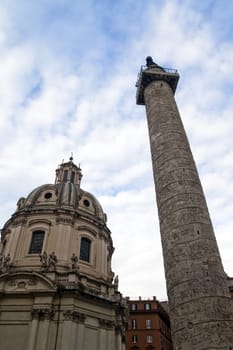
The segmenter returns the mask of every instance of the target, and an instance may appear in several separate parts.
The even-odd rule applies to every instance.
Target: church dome
[[[56,175],[55,184],[45,184],[36,188],[25,198],[20,198],[17,204],[17,211],[25,211],[52,210],[62,209],[67,210],[72,210],[76,212],[80,210],[93,215],[97,218],[106,222],[106,215],[103,211],[102,207],[96,197],[90,193],[81,189],[80,186],[80,182],[82,177],[81,168],[73,163],[72,156],[69,161],[60,165],[56,171]]]
[[[4,255],[10,257],[12,266],[16,269],[32,269],[38,271],[51,271],[53,262],[57,272],[62,274],[75,270],[81,279],[88,279],[91,288],[97,288],[97,280],[111,285],[114,274],[111,269],[111,260],[114,249],[110,231],[106,225],[107,218],[99,202],[94,195],[80,188],[82,175],[80,166],[73,163],[72,156],[68,162],[63,163],[58,167],[54,184],[45,184],[35,188],[27,197],[18,199],[16,211],[3,227],[2,238]],[[47,261],[50,256],[51,264]]]

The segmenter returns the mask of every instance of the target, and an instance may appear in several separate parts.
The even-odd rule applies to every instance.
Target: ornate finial
[[[73,160],[73,152],[71,152],[71,155],[69,159],[72,163]]]

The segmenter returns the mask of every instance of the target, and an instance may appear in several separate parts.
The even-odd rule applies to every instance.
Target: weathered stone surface
[[[146,107],[155,184],[159,216],[169,303],[174,346],[174,350],[185,350],[230,349],[233,344],[233,304],[229,294],[226,275],[223,268],[205,199],[193,157],[175,101],[173,91],[168,82],[168,77],[165,78],[166,72],[158,72],[156,68],[146,68],[139,79],[140,94],[144,90],[144,99]]]

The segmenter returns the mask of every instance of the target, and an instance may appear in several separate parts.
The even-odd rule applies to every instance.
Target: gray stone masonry
[[[233,350],[233,302],[230,296],[227,284],[227,277],[224,271],[204,195],[192,154],[174,97],[174,83],[177,83],[179,77],[177,73],[168,73],[160,68],[149,68],[142,69],[138,83],[138,98],[137,103],[146,105],[154,177],[160,225],[168,297],[174,350]]]

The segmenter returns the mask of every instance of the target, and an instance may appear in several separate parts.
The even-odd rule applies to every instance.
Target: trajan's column
[[[146,106],[149,133],[160,226],[170,313],[174,350],[233,350],[233,302],[230,296],[227,284],[227,277],[224,271],[204,195],[195,164],[174,97],[174,93],[178,82],[179,76],[176,71],[163,68],[154,63],[151,57],[147,57],[147,65],[141,69],[137,85],[137,104]]]

